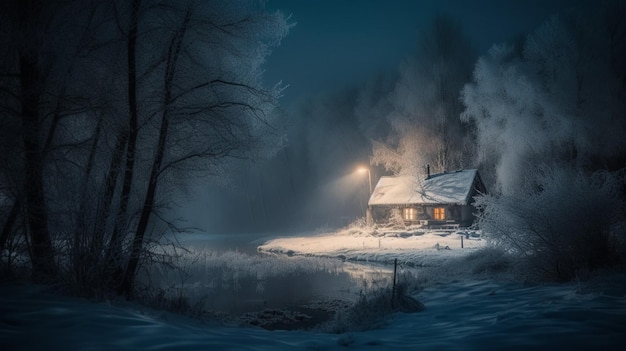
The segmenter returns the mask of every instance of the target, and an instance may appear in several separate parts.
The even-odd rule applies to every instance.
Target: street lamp
[[[371,209],[369,205],[369,198],[372,194],[372,184],[371,173],[370,168],[362,166],[357,169],[357,172],[363,174],[367,171],[368,176],[369,184],[368,203],[366,209],[366,225],[371,226],[373,222],[372,219]]]

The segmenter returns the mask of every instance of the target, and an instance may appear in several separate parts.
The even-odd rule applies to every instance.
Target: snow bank
[[[590,291],[581,293],[577,285],[546,285],[529,287],[518,284],[500,284],[487,281],[474,281],[424,289],[416,298],[426,304],[426,311],[414,314],[397,313],[389,323],[380,329],[339,335],[300,331],[269,331],[258,328],[235,328],[206,323],[130,305],[123,306],[60,296],[40,287],[26,286],[0,286],[0,344],[3,350],[203,350],[342,350],[346,348],[376,350],[446,350],[561,349],[592,349],[615,350],[623,349],[623,337],[626,333],[626,276],[607,278]]]
[[[480,238],[480,232],[472,231],[435,231],[431,230],[391,231],[373,234],[364,230],[350,228],[339,232],[305,236],[272,239],[259,246],[258,251],[264,253],[309,256],[334,257],[352,261],[360,261],[384,263],[392,263],[396,258],[400,263],[410,266],[429,266],[440,265],[448,259],[463,256],[485,246],[486,242]]]
[[[376,350],[444,350],[561,349],[588,349],[621,350],[626,329],[626,275],[613,275],[587,283],[531,286],[487,280],[455,280],[446,284],[431,284],[412,296],[427,307],[423,312],[411,314],[395,313],[380,329],[340,334],[331,334],[309,331],[264,330],[260,328],[225,326],[210,320],[195,320],[122,302],[104,303],[58,295],[48,288],[29,285],[0,285],[0,345],[3,350],[47,350],[56,349],[79,350],[201,350],[303,350],[307,349],[342,350],[346,348]],[[475,252],[486,243],[478,237],[464,240],[464,249],[460,249],[460,236],[455,233],[431,232],[389,232],[376,235],[355,229],[348,229],[338,233],[286,239],[273,239],[260,247],[262,252],[290,252],[294,255],[345,255],[352,258],[419,260],[429,264]],[[354,269],[357,274],[365,274],[360,266]],[[264,318],[264,314],[255,314],[254,319]],[[292,314],[293,319],[302,318],[300,314]]]

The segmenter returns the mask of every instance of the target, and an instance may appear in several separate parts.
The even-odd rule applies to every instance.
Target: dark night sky
[[[419,31],[428,27],[433,17],[439,14],[449,15],[460,21],[466,33],[481,54],[495,43],[509,41],[518,34],[527,33],[535,29],[554,14],[577,4],[591,2],[583,0],[527,0],[523,1],[479,0],[374,0],[352,1],[324,0],[307,1],[301,0],[269,0],[266,7],[280,10],[287,15],[291,14],[291,21],[297,23],[280,47],[274,51],[267,62],[265,78],[269,85],[281,80],[289,86],[284,95],[284,102],[313,93],[359,83],[381,71],[397,69],[398,64],[413,52]]]

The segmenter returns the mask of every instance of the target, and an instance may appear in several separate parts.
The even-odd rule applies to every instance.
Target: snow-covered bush
[[[334,230],[329,228],[325,231],[320,231],[321,234],[327,234],[325,233],[335,232],[340,235],[351,235],[368,236],[377,234],[375,226],[368,225],[365,217],[359,217],[345,227],[337,230]]]
[[[395,228],[403,228],[405,227],[405,223],[400,210],[401,209],[395,208],[390,211],[389,220],[389,224],[393,226]]]
[[[462,259],[462,264],[467,268],[469,268],[469,272],[474,275],[479,275],[483,274],[491,276],[495,274],[504,273],[510,270],[511,266],[511,260],[507,252],[503,248],[495,246],[488,246],[471,253]]]
[[[359,228],[364,228],[368,227],[366,218],[364,217],[359,217],[349,224],[348,227]]]
[[[479,224],[492,242],[503,247],[519,259],[519,271],[531,279],[548,279],[562,281],[574,278],[580,270],[593,270],[613,265],[618,261],[624,233],[618,225],[623,218],[623,200],[620,196],[623,181],[617,173],[597,172],[590,175],[568,169],[554,169],[539,170],[532,179],[527,179],[524,186],[517,191],[504,195],[488,195],[477,199],[477,205],[480,210]]]

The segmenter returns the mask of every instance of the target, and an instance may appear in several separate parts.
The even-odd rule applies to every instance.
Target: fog
[[[491,46],[504,40],[513,43],[534,31],[551,16],[578,5],[570,2],[528,3],[521,9],[515,5],[505,6],[486,1],[473,4],[471,9],[451,3],[417,5],[403,2],[379,15],[393,18],[383,30],[398,29],[397,42],[371,35],[371,43],[354,42],[329,28],[341,28],[357,37],[369,33],[367,18],[359,19],[351,6],[333,6],[334,14],[319,13],[321,6],[311,7],[276,1],[268,4],[293,13],[291,18],[295,23],[290,34],[267,60],[266,81],[280,81],[286,86],[277,111],[281,122],[275,126],[281,136],[279,150],[270,157],[233,161],[229,173],[222,176],[218,186],[210,179],[195,185],[176,212],[189,225],[208,232],[263,232],[309,230],[325,226],[334,227],[346,225],[362,215],[368,197],[367,190],[359,189],[364,179],[350,176],[359,165],[370,165],[373,187],[381,175],[420,173],[428,163],[434,172],[464,168],[485,168],[489,188],[495,188],[498,179],[489,167],[495,167],[477,155],[473,120],[459,118],[466,107],[460,95],[464,85],[471,82],[475,66],[481,56],[487,56]],[[527,15],[511,17],[505,26],[499,22],[513,11],[519,11]],[[484,9],[475,19],[462,16],[465,11],[479,12]],[[497,31],[488,31],[485,27],[496,22],[501,24]],[[511,158],[502,158],[501,169],[516,169],[505,165]],[[302,47],[314,35],[320,36],[310,45]],[[385,60],[375,59],[382,52],[389,54]],[[380,5],[368,4],[373,10]],[[396,46],[403,42],[401,52]]]
[[[283,229],[313,229],[318,226],[343,224],[357,217],[368,197],[367,178],[354,174],[357,166],[368,163],[368,141],[358,129],[358,121],[352,110],[356,97],[356,90],[352,89],[333,94],[323,94],[283,108],[280,112],[289,116],[288,122],[281,126],[285,145],[270,158],[249,160],[236,160],[229,164],[231,172],[223,184],[218,186],[210,184],[199,186],[198,196],[193,196],[194,201],[186,204],[181,216],[191,215],[191,223],[219,232],[227,231],[261,231]]]

